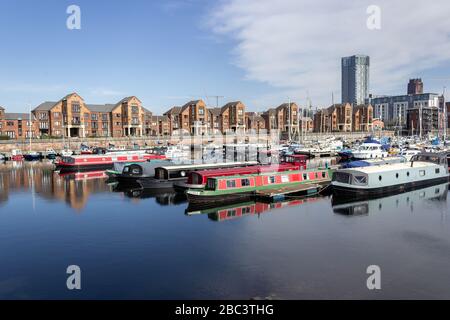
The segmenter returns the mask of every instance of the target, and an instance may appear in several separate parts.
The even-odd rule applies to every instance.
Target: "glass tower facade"
[[[369,96],[369,74],[370,60],[368,56],[362,55],[355,55],[348,57],[343,57],[341,62],[342,78],[342,87],[341,89],[342,103],[352,103],[356,105],[363,104]]]

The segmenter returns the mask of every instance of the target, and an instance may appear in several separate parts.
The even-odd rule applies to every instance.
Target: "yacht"
[[[387,151],[383,149],[382,145],[377,143],[363,143],[359,148],[353,151],[352,152],[353,158],[359,160],[378,158],[383,158],[388,156],[388,152]]]

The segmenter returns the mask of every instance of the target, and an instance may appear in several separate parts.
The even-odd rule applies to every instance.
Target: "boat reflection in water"
[[[187,196],[183,193],[179,193],[172,191],[164,189],[154,189],[132,188],[125,188],[120,185],[122,184],[113,185],[112,191],[114,192],[123,193],[126,197],[134,199],[148,199],[155,198],[156,203],[163,206],[172,205],[182,204],[187,202]]]
[[[307,197],[299,198],[294,200],[277,202],[264,202],[252,201],[230,204],[225,206],[205,208],[204,206],[190,204],[184,213],[189,216],[198,215],[207,215],[210,220],[219,222],[247,216],[258,216],[263,213],[287,207],[293,207],[308,203],[312,203],[324,197],[317,196],[319,197]]]
[[[425,201],[440,201],[445,202],[447,198],[449,183],[445,183],[398,194],[392,196],[369,199],[364,201],[355,201],[345,200],[333,197],[332,202],[333,213],[349,216],[359,216],[366,215],[380,211],[394,211],[401,207],[409,207],[413,208],[414,203],[417,203]]]

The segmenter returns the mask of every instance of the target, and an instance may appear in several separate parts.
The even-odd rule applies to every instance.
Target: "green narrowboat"
[[[214,177],[208,178],[205,189],[201,190],[189,190],[186,192],[189,202],[194,203],[203,203],[227,201],[244,200],[253,197],[259,190],[278,189],[297,185],[316,184],[322,185],[331,183],[331,169],[318,168],[312,169],[295,171],[263,173],[246,175],[226,176]]]

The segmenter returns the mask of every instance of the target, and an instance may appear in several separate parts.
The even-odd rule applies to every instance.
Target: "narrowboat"
[[[143,162],[154,159],[159,159],[164,158],[164,156],[152,154],[139,154],[128,152],[124,153],[118,153],[106,155],[87,155],[65,156],[55,161],[56,169],[63,173],[66,172],[88,171],[97,170],[103,170],[112,169],[115,162]]]
[[[170,160],[164,159],[166,160],[153,160],[146,162],[141,163],[137,162],[131,163],[114,163],[114,170],[116,170],[120,173],[115,173],[113,177],[122,187],[132,187],[137,188],[142,186],[136,181],[139,179],[154,178],[155,174],[155,169],[162,166],[168,167],[174,165]]]
[[[229,176],[208,178],[206,186],[203,190],[189,190],[186,192],[189,202],[196,203],[204,203],[240,200],[248,199],[256,195],[257,191],[282,189],[284,187],[311,185],[321,185],[328,184],[331,179],[331,173],[330,169],[313,169],[293,171],[265,173],[252,174],[248,175]]]
[[[199,170],[228,168],[237,167],[252,166],[257,165],[257,161],[248,161],[246,162],[233,162],[217,163],[201,164],[181,165],[161,166],[154,169],[155,171],[154,177],[148,175],[143,171],[136,167],[135,166],[136,172],[131,172],[130,176],[134,176],[137,182],[141,187],[150,189],[155,188],[161,188],[172,189],[175,182],[186,181],[188,176],[189,172]]]
[[[447,153],[422,153],[412,157],[410,162],[346,169],[340,169],[334,172],[332,180],[332,187],[334,196],[343,197],[348,196],[352,197],[357,196],[380,195],[391,193],[397,191],[405,191],[419,187],[437,184],[447,182],[449,178],[449,171],[447,157]]]
[[[306,169],[306,163],[307,157],[304,155],[284,155],[280,164],[261,165],[233,168],[192,171],[188,175],[187,182],[181,181],[174,184],[175,189],[183,192],[187,189],[204,189],[208,178],[214,177],[227,176],[244,175],[261,173],[278,172],[290,171]]]

